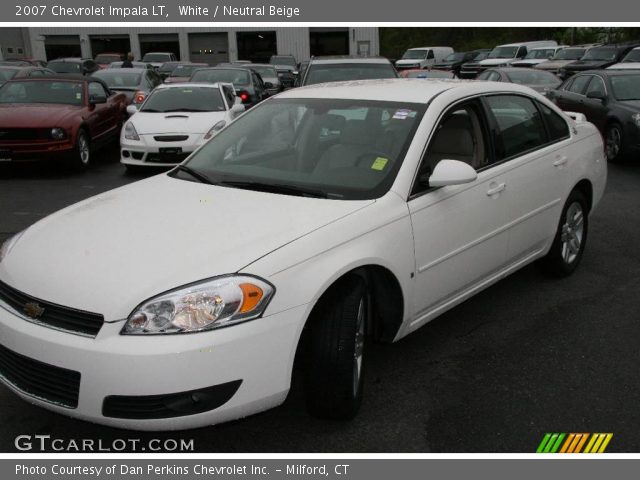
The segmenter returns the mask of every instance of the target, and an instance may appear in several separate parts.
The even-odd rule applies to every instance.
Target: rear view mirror
[[[457,160],[443,159],[438,162],[429,178],[429,185],[432,187],[439,187],[443,186],[464,184],[472,182],[477,179],[477,174],[474,168],[466,163]]]

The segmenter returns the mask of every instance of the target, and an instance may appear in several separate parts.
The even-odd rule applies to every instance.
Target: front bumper
[[[62,141],[40,142],[35,141],[31,142],[17,143],[4,143],[0,144],[0,163],[23,162],[47,160],[61,160],[69,157],[73,152],[75,145],[71,140],[66,139]]]
[[[188,134],[188,140],[169,142],[155,140],[153,136],[160,136],[160,133],[155,135],[140,135],[140,141],[129,140],[121,136],[120,142],[121,146],[121,163],[127,165],[158,167],[172,167],[182,162],[205,141],[204,134]],[[175,135],[183,135],[179,134],[163,133],[162,136]]]
[[[124,336],[119,333],[125,321],[106,323],[94,339],[48,328],[28,321],[5,304],[0,303],[0,347],[18,356],[80,374],[77,407],[70,408],[28,393],[7,374],[7,363],[0,361],[0,380],[19,396],[34,404],[71,417],[115,427],[140,430],[173,430],[200,427],[239,418],[277,406],[284,401],[289,390],[294,356],[306,312],[305,305],[283,312],[230,327],[202,333],[146,336]],[[230,384],[233,388],[226,390],[231,396],[223,404],[199,413],[183,415],[179,413],[167,418],[114,418],[113,397],[126,398],[136,411],[147,408],[149,396],[159,396],[224,387]]]

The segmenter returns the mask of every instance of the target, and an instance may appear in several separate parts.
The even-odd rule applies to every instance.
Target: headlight
[[[140,139],[135,128],[133,124],[130,121],[125,123],[124,130],[124,135],[125,139],[132,140],[140,140]]]
[[[62,128],[52,128],[50,132],[51,137],[56,140],[61,140],[65,138],[66,137],[66,133],[64,129]]]
[[[204,139],[208,139],[212,137],[226,125],[226,121],[222,120],[218,122],[204,135]]]
[[[23,235],[24,231],[23,231],[16,234],[8,239],[1,245],[0,250],[0,263],[5,258],[11,249],[22,235]]]
[[[632,115],[632,119],[637,127],[640,128],[640,113],[636,113]]]
[[[205,331],[232,325],[261,317],[275,290],[269,283],[255,277],[243,275],[230,275],[192,284],[160,295],[144,302],[132,312],[121,332],[124,335],[187,333]]]

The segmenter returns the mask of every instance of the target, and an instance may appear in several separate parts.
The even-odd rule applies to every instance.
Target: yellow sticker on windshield
[[[383,170],[388,162],[388,159],[383,157],[377,157],[374,161],[371,166],[371,169],[379,171]]]

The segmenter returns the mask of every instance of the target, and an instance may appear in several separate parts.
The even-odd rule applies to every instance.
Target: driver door
[[[504,197],[505,181],[503,166],[492,166],[485,116],[479,100],[472,100],[450,108],[441,119],[431,138],[423,159],[408,203],[414,236],[415,252],[415,271],[414,316],[410,329],[414,330],[456,301],[463,294],[472,290],[489,279],[504,266],[508,244],[507,219],[507,207]],[[476,169],[479,178],[468,184],[431,188],[426,180],[437,163],[444,159],[458,160],[468,163]]]

